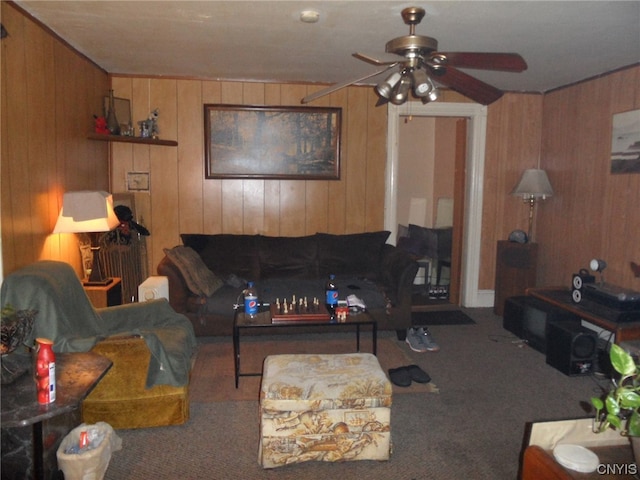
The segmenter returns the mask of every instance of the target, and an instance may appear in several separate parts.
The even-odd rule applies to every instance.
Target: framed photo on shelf
[[[281,107],[204,104],[205,146],[205,177],[209,179],[224,178],[305,179],[338,180],[340,176],[340,152],[341,108]]]
[[[116,97],[114,97],[115,112],[118,124],[123,125],[127,125],[131,124],[131,115],[130,100]],[[105,95],[104,100],[104,117],[106,118],[108,114],[109,108],[109,97]]]

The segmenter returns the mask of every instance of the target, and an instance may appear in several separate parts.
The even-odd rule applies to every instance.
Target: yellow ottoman
[[[272,355],[265,358],[260,395],[260,430],[259,463],[266,469],[288,464],[314,460],[331,462],[357,460],[389,460],[391,445],[390,410],[392,402],[392,387],[375,356],[371,354],[325,354],[313,355],[304,354],[300,355]]]

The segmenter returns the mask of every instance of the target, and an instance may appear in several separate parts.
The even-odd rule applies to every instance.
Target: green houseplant
[[[610,350],[610,358],[612,366],[618,374],[612,381],[612,386],[604,398],[592,397],[591,402],[596,411],[593,428],[594,432],[599,433],[609,428],[619,430],[620,434],[631,437],[633,443],[637,443],[635,439],[640,440],[640,366],[634,361],[633,357],[617,344],[612,344]]]

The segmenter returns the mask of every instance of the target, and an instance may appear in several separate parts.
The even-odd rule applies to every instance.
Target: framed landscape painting
[[[614,114],[612,122],[611,174],[640,173],[640,109]]]
[[[205,146],[205,176],[210,179],[221,178],[311,179],[336,180],[340,178],[340,150],[341,108],[281,107],[204,104]]]

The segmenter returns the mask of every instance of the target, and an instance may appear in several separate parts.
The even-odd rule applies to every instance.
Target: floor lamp
[[[111,194],[103,191],[75,191],[65,193],[63,197],[63,205],[56,224],[53,233],[89,233],[91,238],[91,249],[93,257],[91,272],[88,278],[83,283],[87,285],[108,285],[113,279],[105,277],[102,267],[99,254],[100,246],[100,233],[107,232],[119,225],[119,221],[113,210],[113,202]]]
[[[524,202],[529,204],[529,212],[528,237],[529,241],[533,241],[532,234],[532,229],[534,210],[536,202],[543,200],[553,195],[553,190],[545,171],[541,169],[526,169],[523,173],[519,182],[510,194],[522,197]]]

